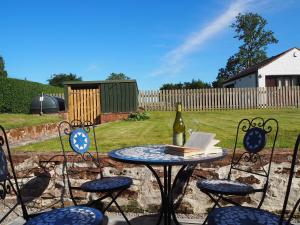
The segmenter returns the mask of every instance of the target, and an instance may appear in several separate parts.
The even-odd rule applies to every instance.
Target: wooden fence
[[[139,96],[139,106],[149,111],[165,111],[174,110],[177,102],[181,102],[185,111],[213,110],[230,109],[249,109],[272,108],[299,107],[300,103],[300,86],[293,86],[291,87],[279,87],[257,88],[221,88],[199,89],[171,90],[147,91],[140,91]]]
[[[46,94],[46,95],[58,97],[64,99],[65,98],[64,93],[48,93],[50,94]],[[44,94],[45,94],[45,93],[44,92]]]
[[[101,109],[100,104],[100,90],[98,89],[84,89],[72,90],[69,86],[68,91],[68,120],[72,121],[73,120],[89,121],[93,122],[97,122],[99,119]]]

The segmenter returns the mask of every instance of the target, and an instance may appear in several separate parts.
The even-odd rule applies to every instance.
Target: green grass
[[[0,116],[0,124],[7,130],[9,129],[22,127],[31,126],[48,123],[57,122],[61,120],[62,120],[62,118],[56,114],[57,115],[47,115],[39,116],[41,115],[23,114],[15,114],[5,113],[1,113]]]
[[[300,109],[285,109],[283,110],[247,110],[225,111],[197,112],[184,112],[183,116],[186,128],[200,131],[216,133],[216,137],[221,141],[219,145],[228,148],[233,147],[237,123],[243,118],[252,118],[258,116],[265,118],[273,117],[279,121],[279,134],[277,142],[277,147],[282,148],[292,148],[296,137],[299,132]],[[151,119],[144,121],[122,121],[104,124],[96,128],[96,134],[99,146],[102,152],[107,152],[111,150],[127,146],[150,144],[164,144],[172,142],[172,126],[175,116],[175,112],[149,112]],[[61,151],[60,143],[58,138],[53,139],[17,148],[17,150],[28,151]]]

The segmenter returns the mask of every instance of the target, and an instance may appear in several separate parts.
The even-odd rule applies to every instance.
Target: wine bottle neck
[[[181,104],[177,104],[177,112],[182,112],[182,105]]]

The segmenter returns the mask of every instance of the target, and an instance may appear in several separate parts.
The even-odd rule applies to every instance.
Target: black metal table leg
[[[171,224],[172,210],[173,207],[172,206],[173,204],[171,194],[172,196],[171,182],[172,176],[171,178],[172,172],[172,166],[168,166],[168,170],[167,183],[167,187],[168,193],[167,197],[168,203],[167,208],[168,224]]]
[[[163,179],[164,177],[163,184],[160,179],[160,178],[157,173],[151,166],[147,165],[147,166],[150,170],[156,179],[158,183],[160,189],[162,202],[161,203],[161,207],[159,217],[157,221],[156,225],[160,225],[163,216],[164,225],[170,225],[172,224],[172,220],[173,218],[173,222],[177,225],[180,225],[176,217],[176,214],[173,205],[173,199],[172,195],[173,193],[173,189],[178,178],[186,166],[183,166],[178,172],[172,185],[172,166],[164,166],[164,172]]]
[[[169,225],[168,220],[168,197],[167,199],[168,193],[168,188],[167,184],[168,179],[167,174],[167,166],[164,166],[164,193],[163,208],[164,220],[164,224],[167,225],[167,224]]]
[[[164,191],[164,187],[158,175],[154,169],[149,165],[146,165],[147,167],[152,173],[156,179],[159,186],[159,187],[161,194],[161,206],[158,220],[157,221],[156,225],[160,225],[161,220],[164,215],[164,204],[165,198]]]

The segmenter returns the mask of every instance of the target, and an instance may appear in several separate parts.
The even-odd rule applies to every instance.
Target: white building
[[[300,86],[300,48],[292,48],[273,57],[267,59],[260,63],[249,68],[230,78],[223,83],[223,87],[234,87],[238,88],[255,87],[295,86]]]

